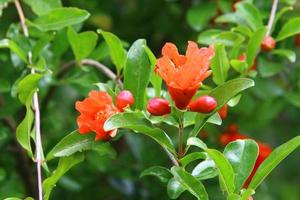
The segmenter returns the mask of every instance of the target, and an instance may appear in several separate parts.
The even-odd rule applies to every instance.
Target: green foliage
[[[82,22],[88,18],[90,14],[87,11],[76,8],[68,8],[64,7],[66,8],[57,8],[53,9],[45,14],[41,15],[38,17],[32,22],[30,22],[30,25],[35,27],[42,31],[53,31],[62,29],[69,26],[77,24]]]
[[[151,68],[151,64],[147,54],[144,48],[145,45],[146,47],[146,41],[142,39],[138,39],[140,40],[135,41],[128,51],[127,58],[126,67],[124,73],[124,88],[129,90],[132,92],[135,99],[134,106],[134,108],[140,109],[140,110],[144,109],[145,101],[146,88],[148,85],[150,80]]]
[[[211,68],[213,72],[213,78],[214,82],[218,85],[222,84],[226,81],[228,74],[229,66],[230,68],[229,63],[226,53],[224,45],[215,45],[214,47],[215,51],[215,55],[211,62]]]
[[[288,21],[282,28],[278,34],[278,36],[276,38],[277,41],[280,41],[284,39],[297,34],[300,33],[300,29],[298,25],[300,22],[300,17],[295,17],[297,18],[293,18]]]
[[[96,45],[98,37],[97,34],[91,31],[87,31],[82,33],[77,34],[72,27],[69,27],[68,29],[67,36],[68,34],[68,39],[76,59],[78,61],[83,60],[81,59],[85,58],[92,52]]]
[[[166,183],[167,183],[172,176],[171,172],[166,168],[159,166],[155,166],[151,167],[147,169],[146,169],[141,173],[140,177],[148,176],[151,175],[149,176],[154,176],[158,178],[161,182]]]
[[[62,6],[61,1],[59,0],[24,0],[24,2],[30,6],[35,14],[40,15],[44,15],[51,11],[52,10],[56,8],[58,8]]]

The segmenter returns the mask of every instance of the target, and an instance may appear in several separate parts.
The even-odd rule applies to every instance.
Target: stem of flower
[[[266,36],[270,35],[270,31],[271,32],[274,21],[277,8],[278,4],[278,0],[273,0],[273,2],[271,12],[268,23],[267,28],[268,28],[267,31]]]
[[[39,200],[43,200],[42,181],[42,172],[41,168],[42,164],[42,150],[43,152],[41,140],[40,121],[40,114],[39,105],[38,94],[36,91],[33,96],[33,107],[35,115],[35,120],[36,140],[36,164],[37,168],[38,184],[38,192]],[[25,23],[25,17],[20,3],[19,0],[15,0],[14,2],[19,16],[21,26],[25,37],[29,37],[29,34],[28,29]],[[28,61],[29,65],[32,65],[32,54],[30,51],[28,54]],[[30,73],[34,74],[35,70],[32,68]]]
[[[183,125],[182,121],[180,121],[178,131],[178,158],[180,159],[183,155]]]

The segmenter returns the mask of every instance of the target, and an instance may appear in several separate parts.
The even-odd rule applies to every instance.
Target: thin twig
[[[123,88],[123,84],[116,74],[113,72],[107,67],[101,63],[97,61],[90,59],[85,59],[81,61],[80,64],[85,65],[89,65],[94,67],[103,72],[106,76],[112,80],[116,81],[116,83],[121,89]]]
[[[182,157],[183,153],[183,137],[182,139],[183,135],[183,125],[180,121],[178,131],[178,158],[180,159]]]
[[[168,150],[164,148],[165,151],[167,155],[173,164],[173,165],[178,166],[179,166],[179,164],[177,160],[175,158]]]
[[[42,162],[42,150],[43,152],[41,140],[40,119],[40,114],[39,105],[38,94],[36,91],[33,95],[33,107],[35,115],[35,121],[36,141],[36,161],[38,180],[38,192],[39,200],[43,200],[42,181],[42,172],[41,168]],[[20,3],[19,0],[15,0],[15,5],[20,19],[20,23],[25,37],[29,38],[29,34],[28,29],[25,23],[25,17]],[[30,51],[28,54],[28,59],[29,65],[32,65],[32,54]],[[30,73],[34,74],[35,70],[32,68]]]
[[[273,2],[271,12],[268,23],[267,28],[268,28],[267,31],[266,36],[269,36],[272,29],[272,28],[274,21],[275,17],[278,4],[278,0],[273,0]]]

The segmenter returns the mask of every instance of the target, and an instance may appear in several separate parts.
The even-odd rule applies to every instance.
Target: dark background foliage
[[[89,11],[92,15],[82,27],[76,26],[77,30],[95,30],[99,28],[112,32],[122,39],[126,47],[138,38],[145,38],[149,47],[159,56],[162,45],[168,41],[175,42],[183,52],[188,39],[196,41],[199,32],[208,28],[216,28],[229,29],[231,24],[215,24],[212,19],[220,13],[220,1],[154,0],[103,0],[99,1],[85,0],[64,0],[62,5],[78,7]],[[152,165],[161,165],[170,166],[169,161],[157,144],[141,136],[123,131],[119,140],[111,142],[116,150],[116,159],[111,155],[103,156],[90,152],[86,153],[86,160],[75,167],[60,180],[52,195],[52,199],[104,199],[108,200],[143,199],[168,199],[165,186],[153,177],[139,178],[140,171]],[[229,109],[229,116],[221,126],[207,125],[205,129],[209,133],[208,144],[214,147],[219,147],[217,140],[218,135],[223,132],[227,125],[233,122],[239,124],[241,132],[275,147],[300,133],[299,113],[300,101],[300,68],[299,61],[292,63],[275,59],[274,64],[278,63],[284,67],[281,72],[270,77],[264,77],[259,73],[255,80],[256,86],[244,93],[240,102],[237,106]],[[62,70],[65,63],[74,59],[66,37],[66,29],[56,33],[53,43],[41,52],[47,57],[48,68],[54,73],[46,77],[40,84],[43,146],[47,153],[62,137],[76,128],[76,118],[78,114],[74,108],[74,101],[84,98],[90,89],[96,89],[92,84],[96,82],[103,82],[107,81],[106,77],[94,69],[76,67],[66,70]],[[16,126],[22,119],[24,115],[24,109],[16,98],[15,83],[22,74],[24,66],[18,62],[8,50],[0,49],[0,56],[0,195],[0,199],[11,196],[17,196],[22,197],[36,194],[35,179],[35,165],[26,156],[17,143],[14,136]],[[300,164],[299,149],[282,163],[271,175],[257,192],[256,199],[271,200],[295,200],[300,199],[300,175],[299,168]],[[186,16],[190,9],[198,5],[203,5],[212,2],[215,8],[214,15],[201,27],[196,29],[189,25]],[[10,4],[3,12],[0,22],[0,38],[6,37],[17,29],[18,18],[14,5]],[[89,56],[112,67],[108,54],[108,49],[101,37],[97,49]],[[217,183],[217,180],[204,182],[208,187],[208,192],[212,200],[222,199]],[[271,5],[271,0],[261,1],[253,1],[265,15],[266,22]],[[300,57],[300,48],[294,45],[294,37],[290,37],[285,43],[279,44],[294,50]],[[264,67],[273,63],[262,61],[270,59],[269,54],[261,53],[257,68]],[[281,19],[280,24],[291,16],[299,15],[300,9],[299,1],[292,12]],[[30,8],[24,5],[27,18],[31,19],[34,15]],[[180,199],[191,199],[194,198],[185,193]],[[52,161],[48,163],[51,169],[55,167],[57,163]],[[167,127],[168,132],[172,133],[172,127]],[[26,49],[26,41],[21,46]]]

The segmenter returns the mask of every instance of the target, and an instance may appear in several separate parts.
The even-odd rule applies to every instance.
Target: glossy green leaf
[[[281,145],[275,149],[273,151],[261,164],[257,170],[249,185],[249,188],[253,188],[255,190],[276,166],[280,164],[282,160],[286,158],[286,157],[300,146],[300,136],[296,136],[296,137]]]
[[[34,20],[33,22],[29,22],[29,24],[41,30],[42,31],[50,31],[59,30],[66,27],[83,22],[85,20],[89,17],[90,14],[87,11],[80,9],[72,7],[64,7],[62,8],[56,8],[47,13],[48,14],[41,15]]]
[[[236,106],[239,102],[242,96],[241,94],[238,95],[230,99],[227,104],[228,106],[232,107]]]
[[[275,49],[270,52],[274,55],[276,55],[281,56],[287,58],[290,62],[294,63],[296,60],[296,53],[294,51],[287,49]]]
[[[214,43],[218,43],[223,44],[226,46],[230,46],[231,47],[236,45],[236,43],[237,43],[241,44],[245,39],[241,34],[233,32],[227,31],[223,31],[225,32],[222,32],[215,36]]]
[[[271,34],[272,33],[274,28],[276,28],[276,26],[279,20],[282,19],[283,15],[284,15],[288,12],[293,10],[293,7],[291,6],[286,6],[288,7],[284,7],[279,10],[276,14],[272,28]]]
[[[52,190],[56,185],[56,184],[61,177],[74,166],[83,161],[84,160],[84,156],[82,153],[78,153],[67,157],[64,157],[60,158],[58,165],[56,169],[52,175],[43,181],[43,190],[44,194],[43,198],[44,200],[48,200],[50,196]]]
[[[28,62],[27,60],[27,56],[26,54],[21,47],[18,46],[14,41],[7,39],[3,39],[1,40],[0,41],[0,48],[8,48],[17,55],[18,55],[18,56],[22,61],[26,63]]]
[[[244,20],[245,20],[249,27],[254,31],[262,27],[263,27],[263,23],[262,18],[259,11],[253,4],[246,2],[241,2],[236,4],[237,14],[240,17]]]
[[[211,18],[215,16],[216,12],[217,11],[215,6],[214,3],[206,2],[205,4],[201,4],[196,6],[191,7],[188,11],[186,16],[188,24],[195,30],[198,31],[202,30],[208,23]]]
[[[145,105],[145,101],[146,89],[148,85],[150,80],[151,70],[151,64],[147,54],[144,48],[145,45],[146,47],[146,41],[142,39],[138,39],[140,40],[136,40],[130,48],[127,55],[127,61],[125,70],[124,75],[124,88],[129,90],[131,91],[133,95],[135,100],[134,104],[134,108],[138,109],[143,110]]]
[[[189,154],[188,154],[179,160],[179,161],[183,167],[187,166],[187,165],[196,160],[202,159],[206,159],[207,158],[207,154],[204,152],[194,152]]]
[[[62,5],[60,0],[24,0],[25,3],[30,6],[34,13],[38,15],[42,15],[46,14],[55,8],[61,7]]]
[[[118,74],[120,74],[121,70],[125,67],[126,63],[126,51],[123,47],[122,41],[115,35],[112,33],[101,30],[98,30],[98,31],[103,37],[108,46],[110,54],[112,61],[116,67],[117,69]]]
[[[47,154],[46,159],[46,160],[50,160],[56,157],[62,157],[69,156],[77,152],[80,152],[88,150],[92,150],[96,151],[101,155],[110,155],[111,157],[115,157],[116,153],[109,143],[96,142],[95,139],[95,135],[93,134],[81,134],[76,131],[73,131],[56,144],[54,148]]]
[[[218,171],[214,161],[213,161],[209,159],[201,162],[193,169],[192,174],[195,177],[199,180],[204,180],[213,178],[217,176],[218,176]]]
[[[98,36],[97,34],[91,31],[88,31],[77,34],[72,27],[69,27],[67,33],[69,42],[76,59],[78,61],[83,60],[81,59],[85,58],[92,52],[95,47],[97,42]]]
[[[248,71],[248,64],[244,61],[243,61],[236,59],[234,59],[230,61],[230,63],[233,68],[233,69],[242,74]]]
[[[215,20],[215,22],[220,23],[226,23],[241,24],[245,24],[245,23],[242,18],[241,18],[236,14],[238,13],[227,13],[225,14],[224,14],[220,16],[218,16]]]
[[[217,125],[221,125],[222,124],[222,120],[218,112],[217,112],[212,115],[207,119],[207,123],[216,124]]]
[[[248,200],[248,199],[251,195],[255,194],[255,191],[253,189],[249,188],[245,189],[244,189],[240,192],[242,193],[241,200]]]
[[[36,90],[38,85],[39,80],[42,78],[42,75],[38,74],[29,74],[18,83],[18,87],[19,99],[21,102],[21,103],[25,104],[28,98],[32,93],[32,92]]]
[[[241,200],[241,197],[237,194],[229,194],[227,198],[227,200]]]
[[[187,141],[187,146],[195,146],[201,148],[203,150],[207,149],[207,145],[200,139],[196,137],[190,137]]]
[[[174,176],[175,179],[187,190],[199,200],[208,200],[208,195],[203,184],[198,180],[190,174],[183,169],[184,168],[174,166],[174,167],[171,168],[171,171]]]
[[[182,184],[174,178],[171,178],[168,183],[167,188],[167,192],[170,199],[176,199],[186,190]]]
[[[218,85],[222,84],[226,81],[228,74],[229,67],[229,63],[225,49],[225,46],[221,44],[215,44],[214,47],[215,51],[215,55],[211,60],[211,67],[213,75],[213,81]]]
[[[226,103],[232,98],[238,94],[242,91],[246,89],[254,86],[254,81],[250,79],[246,78],[239,78],[235,79],[232,79],[221,85],[212,90],[208,95],[212,96],[217,100],[218,104],[218,105],[214,112],[218,110]],[[190,135],[191,137],[195,137],[199,132],[205,124],[207,120],[209,117],[205,115],[199,114],[197,115],[197,120],[194,128],[191,132]]]
[[[172,174],[171,174],[170,170],[164,167],[158,166],[152,166],[152,167],[145,169],[140,175],[140,177],[149,176],[154,176],[158,178],[161,182],[166,183],[172,178]]]
[[[225,148],[224,150],[224,154],[227,159],[228,159],[232,166],[235,174],[235,184],[236,192],[239,192],[245,182],[251,173],[257,158],[258,154],[258,146],[255,141],[248,139],[244,140],[237,140],[228,144]]]
[[[291,36],[295,35],[300,33],[300,25],[299,27],[300,21],[300,17],[296,17],[291,19],[286,23],[284,25],[280,31],[276,38],[276,41],[280,41]]]
[[[230,194],[234,192],[235,190],[235,178],[234,171],[230,163],[222,153],[214,149],[205,149],[209,156],[215,163],[217,167],[219,172],[219,176],[222,181],[223,182],[219,184],[224,184],[224,187],[227,193]]]
[[[151,70],[150,81],[153,86],[153,87],[155,91],[155,96],[159,97],[160,96],[162,83],[162,78],[159,76],[154,72],[154,68],[156,63],[156,58],[155,56],[150,49],[146,46],[144,46],[144,48],[149,58],[151,65]]]
[[[251,37],[253,33],[251,29],[244,25],[240,25],[236,27],[234,27],[230,30],[236,32],[237,32],[249,37]]]
[[[266,32],[267,29],[264,27],[258,29],[254,32],[252,36],[249,40],[246,53],[247,57],[246,60],[248,64],[248,66],[253,66],[255,59],[256,56],[260,49],[262,40],[264,39]]]
[[[199,34],[198,39],[197,38],[198,43],[206,45],[211,45],[214,41],[217,35],[223,32],[221,31],[223,30],[215,29],[211,29],[204,31]]]
[[[148,120],[142,112],[136,112],[126,113],[122,113],[114,115],[108,119],[104,125],[104,129],[107,131],[119,128],[127,128],[137,132],[140,133],[144,134],[150,137],[160,144],[163,147],[174,154],[175,156],[176,152],[174,146],[170,138],[169,137],[163,130],[156,127]]]

